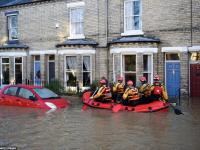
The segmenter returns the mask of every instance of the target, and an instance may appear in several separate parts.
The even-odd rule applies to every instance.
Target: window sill
[[[141,30],[129,30],[131,31],[126,31],[123,33],[121,33],[121,36],[125,36],[136,35],[143,35],[145,33]]]
[[[69,39],[85,39],[85,36],[83,35],[71,35],[71,36],[67,38]]]

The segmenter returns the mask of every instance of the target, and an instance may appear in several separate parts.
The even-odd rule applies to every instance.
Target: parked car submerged
[[[40,86],[26,85],[8,85],[1,89],[0,94],[0,105],[7,105],[16,106],[27,107],[38,108],[51,109],[64,108],[68,106],[69,106],[70,102],[67,100],[59,96],[52,91],[46,88]]]

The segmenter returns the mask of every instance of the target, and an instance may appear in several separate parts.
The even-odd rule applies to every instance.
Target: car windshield
[[[59,96],[52,91],[46,88],[35,88],[34,91],[43,99],[50,99],[61,98]]]

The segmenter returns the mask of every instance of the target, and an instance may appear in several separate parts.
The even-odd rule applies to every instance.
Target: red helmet
[[[133,81],[129,80],[127,83],[128,86],[132,86],[133,85]]]
[[[155,75],[154,78],[154,80],[160,80],[160,79],[159,75]]]
[[[119,81],[123,81],[123,77],[121,76],[120,76],[116,79]]]
[[[146,81],[146,77],[143,76],[138,79],[142,82],[145,82]]]
[[[106,84],[106,80],[102,79],[99,81],[101,84]]]

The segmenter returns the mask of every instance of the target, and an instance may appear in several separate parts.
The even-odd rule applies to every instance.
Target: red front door
[[[194,97],[200,97],[200,64],[191,64],[190,67],[190,84],[191,96]]]

